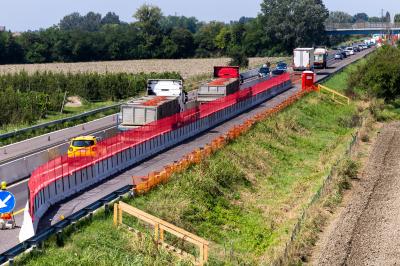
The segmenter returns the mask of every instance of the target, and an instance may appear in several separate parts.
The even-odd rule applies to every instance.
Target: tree
[[[102,19],[101,14],[96,13],[92,12],[88,12],[85,16],[81,16],[79,13],[75,12],[71,14],[66,16],[61,20],[59,24],[59,28],[62,30],[75,30],[94,31],[98,31],[100,28]]]
[[[353,21],[353,16],[345,12],[339,11],[334,11],[329,13],[329,17],[327,18],[326,23],[330,24],[331,23],[352,23]]]
[[[198,29],[200,25],[199,21],[194,17],[176,16],[168,16],[162,18],[162,23],[161,23],[163,31],[166,32],[170,31],[175,28],[181,28],[189,30],[191,33],[195,33]]]
[[[400,23],[400,14],[395,14],[394,19],[394,23]]]
[[[102,20],[101,14],[92,12],[88,12],[83,18],[80,27],[80,29],[87,31],[97,31],[100,29]]]
[[[219,55],[220,51],[216,43],[217,36],[225,25],[220,22],[213,21],[209,23],[204,25],[203,25],[195,35],[194,38],[196,46],[197,46],[196,55],[200,57],[208,57],[216,55]]]
[[[120,24],[121,22],[118,15],[117,15],[113,12],[109,12],[101,19],[101,23],[102,25],[109,24]]]
[[[185,58],[193,56],[194,54],[195,49],[194,40],[193,34],[187,29],[177,28],[171,31],[170,37],[171,39],[177,47],[178,49],[178,53],[173,57],[178,58]]]
[[[77,29],[81,26],[83,19],[83,17],[77,12],[75,12],[71,14],[66,16],[60,21],[59,26],[61,30],[70,30]]]
[[[354,15],[354,17],[353,21],[357,23],[364,22],[368,22],[369,16],[365,13],[358,13]]]
[[[134,16],[138,21],[138,26],[145,31],[149,35],[156,31],[158,32],[160,28],[160,23],[163,16],[160,7],[145,4],[138,8],[138,9],[134,15]]]
[[[229,65],[234,66],[244,67],[248,67],[249,63],[249,61],[247,57],[241,48],[237,46],[233,46],[229,52],[229,56],[231,57],[231,62],[230,60]]]
[[[160,8],[155,6],[145,4],[140,7],[133,16],[139,21],[136,24],[140,31],[142,36],[143,42],[140,48],[139,48],[145,57],[156,57],[160,55],[160,51],[159,49],[163,40],[161,28],[161,21],[163,17],[162,13]]]
[[[387,11],[385,17],[384,18],[384,22],[390,23],[391,21],[391,16],[389,12],[390,11]]]
[[[300,0],[296,1],[288,0],[263,0],[261,6],[263,26],[268,39],[268,43],[270,47],[275,47],[277,51],[290,53],[297,46],[311,46],[322,41],[324,36],[325,22],[329,15],[328,11],[322,1],[323,0]]]
[[[382,18],[378,17],[369,17],[369,18],[368,22],[373,23],[381,23],[382,22]]]

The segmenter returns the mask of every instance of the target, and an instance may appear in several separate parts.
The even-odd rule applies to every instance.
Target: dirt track
[[[339,213],[323,235],[317,246],[312,265],[400,265],[400,123],[391,123],[383,128],[374,145],[370,156],[358,181],[354,183],[350,198],[345,206]]]

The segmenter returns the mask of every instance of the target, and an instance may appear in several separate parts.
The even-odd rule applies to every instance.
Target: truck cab
[[[183,90],[183,81],[181,80],[165,79],[152,79],[147,81],[147,95],[149,96],[153,95],[155,96],[174,97],[178,97],[179,99],[179,103],[181,107],[181,111],[185,110],[184,109],[184,105],[188,100],[187,92]]]
[[[327,67],[327,63],[328,53],[326,48],[316,48],[314,52],[314,68],[321,68],[325,69]]]

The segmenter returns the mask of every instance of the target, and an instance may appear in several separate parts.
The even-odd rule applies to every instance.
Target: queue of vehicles
[[[342,60],[356,53],[364,50],[369,48],[374,44],[372,43],[368,43],[364,42],[364,43],[355,44],[351,46],[344,47],[340,47],[335,50],[337,50],[334,56],[335,60]]]
[[[118,130],[125,131],[139,127],[152,122],[195,107],[200,105],[234,93],[239,90],[240,84],[244,82],[242,75],[239,72],[239,67],[214,67],[214,80],[202,84],[197,91],[194,99],[188,99],[188,95],[184,89],[182,80],[168,80],[164,79],[154,80],[148,80],[147,85],[147,95],[142,97],[130,100],[121,106],[121,111],[118,117]],[[312,70],[315,68],[327,68],[328,56],[328,50],[324,47],[319,47],[315,48],[295,48],[293,58],[293,71],[303,71]],[[67,155],[72,158],[96,155],[96,138],[92,136],[81,136],[71,140]],[[258,78],[268,78],[274,76],[280,75],[288,71],[288,65],[281,60],[272,70],[269,62],[258,69]],[[333,55],[335,60],[341,60],[370,47],[371,44],[364,43],[351,46],[338,48],[337,52]]]

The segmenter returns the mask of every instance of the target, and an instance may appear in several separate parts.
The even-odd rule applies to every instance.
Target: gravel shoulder
[[[385,125],[374,143],[369,157],[357,181],[353,182],[353,188],[344,202],[344,206],[338,211],[333,220],[322,235],[316,247],[311,264],[316,265],[393,265],[400,264],[400,144],[400,123],[396,122]]]

